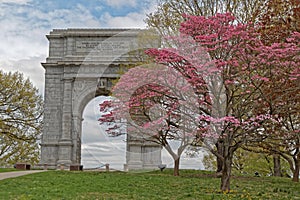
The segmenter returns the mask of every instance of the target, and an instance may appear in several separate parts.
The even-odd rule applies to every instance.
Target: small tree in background
[[[259,103],[261,109],[267,110],[273,115],[277,115],[280,124],[275,124],[265,127],[269,136],[271,132],[274,137],[271,137],[263,143],[257,144],[251,144],[248,149],[254,151],[258,148],[252,146],[258,145],[265,152],[273,154],[274,160],[274,167],[275,175],[280,176],[281,174],[280,158],[284,158],[288,162],[293,173],[293,180],[299,182],[299,168],[300,164],[299,158],[299,136],[297,132],[299,129],[299,98],[300,91],[299,84],[299,56],[293,56],[299,54],[299,47],[300,37],[297,33],[300,29],[300,2],[296,0],[269,0],[266,5],[265,9],[259,19],[260,25],[258,31],[264,44],[271,46],[279,52],[273,57],[274,61],[268,72],[269,81],[262,86],[260,90],[264,95],[264,104]],[[289,49],[289,52],[283,52],[279,55],[284,46]],[[284,70],[278,70],[285,64]],[[294,53],[292,49],[297,50]],[[285,62],[288,60],[294,62]],[[279,61],[275,62],[276,58]],[[267,51],[265,54],[269,54]]]
[[[236,20],[243,23],[251,22],[256,22],[261,14],[265,9],[265,7],[267,0],[235,0],[231,1],[225,0],[159,0],[158,8],[153,12],[147,15],[146,22],[149,27],[153,28],[157,31],[163,36],[169,36],[175,34],[179,32],[180,25],[184,20],[183,14],[186,14],[196,16],[213,16],[219,13],[224,13],[229,12],[236,16]]]
[[[274,167],[274,160],[272,155],[268,152],[264,151],[258,147],[256,147],[256,151],[251,151],[240,148],[234,154],[232,163],[233,169],[233,174],[236,175],[244,174],[249,175],[255,175],[255,171],[261,176],[271,176],[275,174]],[[204,156],[202,161],[204,166],[206,170],[215,170],[216,162],[216,157],[209,152],[207,152]],[[281,163],[281,176],[291,177],[291,171],[288,163],[284,159]]]
[[[41,135],[42,121],[42,114],[43,108],[42,99],[37,90],[28,79],[24,79],[23,75],[19,72],[11,73],[12,72],[6,73],[0,70],[0,162],[4,164],[13,164],[17,162],[22,162],[37,163],[39,158],[39,152],[38,141]]]
[[[262,37],[262,41],[266,44],[271,44],[280,42],[284,42],[294,31],[300,32],[300,0],[268,0],[265,4],[265,9],[262,9],[260,14],[258,18],[258,22],[260,23],[260,28],[258,29]]]

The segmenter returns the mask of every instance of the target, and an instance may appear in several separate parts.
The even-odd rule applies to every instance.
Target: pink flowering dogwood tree
[[[171,68],[162,65],[158,65],[152,64],[133,68],[123,75],[112,91],[116,99],[111,101],[106,101],[99,105],[101,112],[105,112],[99,120],[102,123],[111,123],[115,124],[106,131],[111,135],[118,135],[120,127],[123,123],[115,123],[120,121],[126,119],[128,138],[154,142],[164,147],[174,160],[174,175],[179,176],[179,170],[180,158],[186,147],[197,142],[197,126],[195,113],[194,109],[198,107],[198,98],[195,94],[191,84],[178,72]],[[176,140],[179,145],[175,147],[171,143]]]
[[[233,154],[238,148],[247,143],[261,142],[269,138],[264,125],[278,123],[278,118],[274,117],[268,109],[259,109],[256,104],[265,102],[264,93],[261,88],[270,81],[269,71],[273,69],[273,65],[280,66],[275,69],[287,73],[291,81],[297,81],[299,70],[299,62],[292,61],[299,56],[299,48],[295,45],[268,46],[264,45],[260,39],[253,24],[239,24],[231,14],[227,13],[209,17],[195,16],[185,16],[185,21],[181,24],[180,36],[167,38],[173,48],[155,49],[150,49],[145,52],[154,59],[154,64],[129,70],[120,80],[113,90],[113,94],[118,100],[113,103],[114,108],[106,119],[113,120],[112,118],[126,118],[131,130],[136,136],[157,141],[165,147],[174,159],[176,167],[176,157],[179,163],[179,158],[183,150],[187,145],[200,142],[218,158],[221,164],[221,191],[230,191],[230,182]],[[182,148],[178,148],[176,156],[168,148],[168,139],[176,139],[182,142]]]

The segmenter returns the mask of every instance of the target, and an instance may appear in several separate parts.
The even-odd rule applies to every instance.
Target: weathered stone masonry
[[[80,164],[81,160],[81,144],[82,118],[83,111],[88,102],[97,96],[104,95],[108,95],[112,85],[111,81],[119,76],[118,70],[120,65],[128,64],[130,59],[128,52],[138,50],[137,38],[141,30],[135,29],[54,29],[47,37],[49,41],[49,55],[45,63],[41,63],[45,69],[45,98],[44,127],[41,146],[41,158],[40,165],[46,165],[51,168],[56,168],[61,164],[68,166],[72,164]],[[129,169],[156,168],[161,162],[161,147],[153,143],[132,138],[128,136],[127,141],[126,163]]]

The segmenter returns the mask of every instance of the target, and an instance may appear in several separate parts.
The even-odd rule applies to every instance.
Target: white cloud
[[[79,4],[77,6],[72,9],[57,9],[46,13],[39,10],[32,10],[32,11],[28,13],[28,17],[34,21],[35,23],[35,27],[47,27],[48,31],[51,31],[48,29],[59,28],[74,28],[79,27],[77,28],[82,28],[84,27],[89,28],[93,27],[94,28],[99,27],[101,26],[99,20],[96,19],[87,8]]]
[[[54,28],[90,27],[100,27],[100,23],[83,5],[78,5],[72,10],[62,9],[51,11],[47,13],[35,9],[31,7],[24,7],[5,5],[0,4],[0,25],[1,29],[0,36],[0,69],[7,71],[19,71],[25,74],[25,76],[29,77],[36,87],[43,93],[44,79],[44,70],[40,63],[45,62],[48,51],[48,42],[45,36],[47,34]]]
[[[127,1],[121,0],[106,0],[106,4],[112,7],[120,8],[124,6],[136,7],[137,3],[137,0],[125,0]]]
[[[114,169],[123,170],[123,166],[126,162],[126,153],[125,148],[123,151],[119,150],[111,149],[108,151],[104,150],[104,151],[98,148],[91,148],[90,146],[82,145],[82,157],[81,162],[84,166],[84,168],[94,168],[102,166],[107,163],[111,165],[109,166]],[[101,146],[100,144],[99,147]]]
[[[146,14],[153,12],[156,10],[157,4],[153,1],[139,1],[145,5],[144,7],[140,9],[135,12],[131,12],[124,16],[112,16],[109,12],[105,12],[100,19],[102,24],[107,27],[114,27],[135,28],[145,28],[146,26],[144,19],[146,18]],[[114,2],[120,4],[118,5],[122,5],[121,1],[122,2],[127,4],[127,1],[115,0]],[[131,2],[135,2],[137,1],[133,1]]]
[[[33,0],[0,0],[0,3],[7,3],[22,4],[26,4],[32,1]]]
[[[26,59],[16,60],[5,60],[7,61],[0,60],[0,69],[5,70],[3,71],[8,72],[9,71],[14,72],[18,71],[23,73],[25,78],[30,78],[30,80],[37,89],[39,89],[40,94],[43,94],[44,90],[44,69],[41,65],[41,60],[45,60],[44,59],[43,55],[39,57],[31,57]]]
[[[114,17],[109,14],[110,13],[105,13],[102,17],[101,21],[106,24],[105,25],[105,26],[110,27],[115,27],[134,28],[145,28],[146,25],[145,24],[143,20],[145,16],[143,13],[130,13],[125,16],[120,16]]]
[[[102,12],[104,8],[103,6],[96,6],[94,9],[99,12],[101,11]]]
[[[10,6],[0,6],[0,12],[6,17],[0,18],[0,24],[1,28],[0,37],[1,42],[0,49],[0,59],[3,60],[9,59],[14,60],[35,56],[46,55],[48,47],[48,43],[45,35],[49,33],[54,28],[94,27],[100,27],[100,23],[83,5],[77,5],[73,10],[61,9],[52,11],[45,13],[39,10],[35,10],[34,8],[26,8]]]

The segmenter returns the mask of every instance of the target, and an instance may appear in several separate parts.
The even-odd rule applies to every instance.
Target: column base
[[[134,161],[135,162],[131,162],[127,163],[127,167],[128,171],[133,170],[142,170],[143,168],[143,163],[142,162]]]

